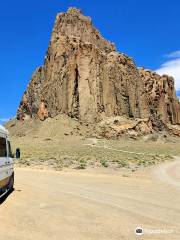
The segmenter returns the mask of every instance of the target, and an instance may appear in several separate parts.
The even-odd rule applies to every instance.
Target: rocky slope
[[[99,32],[93,26],[90,18],[83,15],[78,9],[71,8],[65,13],[61,13],[57,15],[50,42],[43,66],[39,67],[34,73],[20,104],[17,114],[17,119],[22,120],[29,118],[37,118],[44,120],[49,117],[54,117],[60,113],[64,113],[73,118],[77,119],[81,122],[88,122],[93,123],[101,121],[108,117],[122,116],[126,118],[137,119],[144,119],[149,128],[155,128],[161,130],[165,124],[180,124],[180,105],[175,93],[173,78],[166,76],[160,76],[153,72],[142,69],[138,69],[132,59],[124,54],[116,52],[114,45],[103,38]]]

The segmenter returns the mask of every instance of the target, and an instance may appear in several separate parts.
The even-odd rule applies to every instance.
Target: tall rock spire
[[[103,38],[93,25],[91,19],[83,15],[79,9],[71,8],[65,13],[61,13],[57,15],[50,42],[45,59],[44,65],[36,70],[23,97],[26,101],[22,100],[19,107],[17,116],[19,120],[28,117],[40,118],[42,120],[48,117],[53,117],[60,113],[64,113],[83,122],[97,122],[108,116],[124,116],[132,118],[148,118],[155,115],[165,122],[180,123],[179,108],[179,101],[171,100],[176,98],[174,91],[167,90],[168,87],[174,89],[174,86],[166,84],[165,88],[168,93],[173,95],[168,98],[171,102],[170,107],[154,107],[152,104],[153,95],[148,89],[149,83],[143,72],[136,67],[132,59],[124,54],[117,52],[114,45]],[[177,117],[170,117],[172,111]],[[155,77],[154,82],[162,81]],[[159,93],[163,92],[162,88]]]

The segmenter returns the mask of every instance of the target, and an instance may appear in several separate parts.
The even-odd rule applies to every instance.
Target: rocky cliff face
[[[148,99],[148,103],[151,114],[155,115],[165,123],[180,124],[180,106],[179,99],[177,98],[174,86],[174,80],[173,78],[166,75],[161,76],[154,72],[142,68],[140,69],[139,70],[140,74],[145,86],[146,90],[146,94]]]
[[[98,122],[106,117],[121,116],[144,119],[156,118],[165,123],[169,122],[175,124],[180,124],[180,105],[176,97],[172,78],[166,76],[162,77],[152,72],[137,68],[132,59],[125,55],[117,52],[114,45],[103,38],[97,30],[93,26],[90,18],[83,16],[79,10],[71,8],[65,13],[58,14],[54,26],[50,43],[45,59],[44,65],[36,70],[24,95],[20,104],[17,115],[17,119],[24,119],[28,117],[40,118],[42,121],[48,117],[53,117],[60,113],[64,113],[83,122]]]

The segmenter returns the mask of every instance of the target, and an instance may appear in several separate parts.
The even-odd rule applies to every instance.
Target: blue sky
[[[6,119],[15,115],[18,106],[23,93],[24,92],[34,70],[43,63],[44,58],[48,45],[56,14],[60,12],[66,11],[68,7],[73,6],[80,8],[84,14],[91,17],[94,24],[105,38],[115,43],[118,50],[127,54],[134,58],[137,65],[156,70],[161,73],[167,72],[176,77],[176,88],[180,90],[180,13],[179,15],[180,4],[180,0],[153,0],[149,1],[139,0],[113,0],[109,1],[99,0],[58,0],[33,0],[29,1],[19,0],[7,0],[1,2],[0,27],[1,32],[0,43],[0,67],[1,77],[0,81],[1,85],[0,102],[0,119]]]

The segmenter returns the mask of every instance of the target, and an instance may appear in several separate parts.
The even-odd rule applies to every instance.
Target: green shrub
[[[106,160],[102,160],[100,161],[102,166],[104,167],[108,167],[109,166]]]

